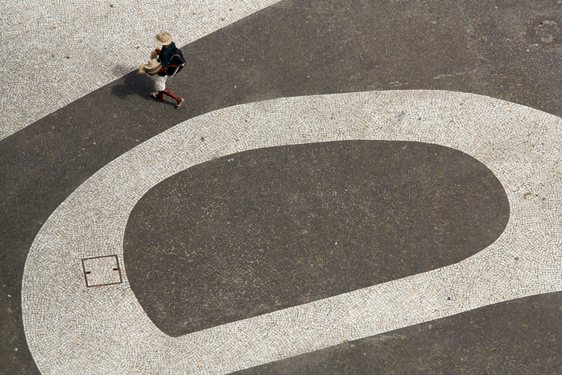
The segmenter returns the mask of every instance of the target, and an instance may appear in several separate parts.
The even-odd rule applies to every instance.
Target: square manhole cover
[[[118,284],[122,283],[121,271],[119,265],[119,261],[117,255],[108,255],[106,256],[101,256],[82,259],[82,264],[86,285],[87,287],[104,286]]]

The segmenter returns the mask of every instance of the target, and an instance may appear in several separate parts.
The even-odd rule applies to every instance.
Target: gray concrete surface
[[[560,340],[562,333],[559,322],[562,318],[562,293],[554,293],[525,298],[488,306],[458,315],[402,329],[362,340],[347,342],[335,347],[238,372],[239,375],[278,374],[328,375],[335,374],[433,374],[437,375],[460,374],[558,374],[562,368],[562,360],[559,355],[561,347]]]
[[[230,107],[190,119],[145,142],[106,165],[78,188],[54,211],[35,238],[27,257],[22,285],[22,314],[27,344],[43,374],[103,373],[130,374],[227,373],[424,322],[430,321],[503,301],[562,290],[559,243],[561,223],[559,163],[561,157],[560,118],[540,111],[487,97],[453,92],[408,90],[369,92],[285,98]],[[123,259],[123,243],[127,222],[135,205],[154,186],[179,172],[215,158],[260,148],[361,139],[434,143],[468,153],[490,169],[503,186],[510,204],[510,219],[501,236],[489,246],[467,259],[451,265],[245,319],[223,324],[174,338],[165,334],[154,325],[144,311],[128,282],[126,266],[120,273],[124,281],[116,284],[111,276],[120,269],[96,267],[94,277],[105,273],[108,286],[88,288],[81,260],[110,255]],[[210,294],[208,302],[223,298]],[[513,131],[512,123],[519,123],[517,132]],[[216,249],[221,254],[229,249]]]
[[[0,297],[1,314],[0,373],[38,374],[26,345],[21,320],[21,282],[27,253],[38,231],[57,206],[75,189],[101,167],[145,140],[190,117],[235,104],[284,96],[364,90],[411,89],[443,89],[479,93],[531,106],[561,116],[560,66],[562,59],[560,32],[560,1],[442,2],[344,2],[338,1],[296,2],[285,1],[186,46],[185,52],[190,64],[171,86],[189,99],[188,112],[175,112],[169,107],[150,102],[144,97],[149,85],[136,75],[130,74],[70,104],[96,85],[69,98],[67,89],[85,83],[74,74],[55,74],[60,87],[50,86],[47,98],[39,96],[32,104],[27,104],[30,97],[42,94],[46,86],[35,80],[30,84],[3,77],[2,86],[9,89],[10,97],[2,99],[2,135],[13,134],[0,142],[0,230],[2,293]],[[60,48],[45,36],[61,34],[72,37],[76,24],[50,21],[45,24],[61,26],[56,32],[30,26],[28,22],[11,22],[21,16],[55,21],[59,13],[72,16],[72,9],[61,3],[55,12],[47,5],[12,12],[9,20],[3,17],[3,46],[12,46],[18,35],[24,35],[30,50],[37,51],[37,61],[52,61],[65,72],[69,71]],[[138,35],[140,45],[146,49],[150,43],[143,35],[151,34],[151,15],[136,24],[128,20],[131,13],[119,11],[117,19],[109,17],[108,28],[118,25],[129,35]],[[135,57],[124,65],[108,63],[102,70],[113,72],[109,80],[131,69],[137,56],[134,52],[126,55]],[[206,27],[207,18],[201,16],[202,27],[188,25],[185,34],[179,26],[174,33],[185,40]],[[524,187],[521,192],[530,201],[547,199]],[[541,145],[540,131],[530,131],[531,144]],[[90,8],[103,20],[105,7]],[[11,60],[3,63],[5,71],[14,71]],[[36,119],[57,108],[61,109],[30,125]],[[102,47],[116,45],[101,38]],[[558,239],[560,235],[553,231],[546,238]],[[230,22],[218,19],[217,28]],[[55,60],[46,54],[55,49]],[[85,38],[96,32],[78,35]],[[52,65],[43,69],[50,74]],[[516,119],[511,126],[519,127]],[[154,8],[134,8],[141,11]],[[533,177],[529,170],[526,179]],[[2,7],[14,5],[7,2]]]
[[[468,258],[494,242],[504,230],[509,216],[509,203],[502,185],[486,167],[466,154],[436,145],[410,142],[348,141],[260,149],[230,155],[192,167],[154,186],[136,205],[129,218],[123,243],[124,261],[131,288],[151,320],[165,333],[175,337],[207,328],[344,293],[453,264]]]

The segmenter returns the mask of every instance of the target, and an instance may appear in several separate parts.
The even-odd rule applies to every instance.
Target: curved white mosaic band
[[[4,90],[0,103],[0,140],[22,129],[28,125],[135,69],[148,58],[148,53],[155,47],[154,36],[159,30],[166,30],[171,32],[178,46],[183,46],[275,3],[280,0],[207,0],[203,1],[147,0],[46,1],[39,0],[0,1],[0,13],[7,16],[2,18],[2,27],[0,55],[6,57],[1,64],[6,74],[0,75],[0,85]]]
[[[140,145],[109,164],[80,186],[51,216],[39,232],[29,252],[23,280],[22,307],[26,337],[35,361],[43,374],[141,374],[224,373],[253,366],[454,314],[503,301],[562,289],[562,119],[534,109],[478,95],[440,91],[386,91],[289,98],[255,103],[223,109],[186,121]],[[130,213],[137,202],[149,189],[164,179],[190,167],[217,157],[255,148],[303,143],[358,139],[371,140],[402,140],[435,143],[460,150],[476,158],[490,168],[506,189],[511,209],[510,222],[498,240],[475,256],[450,266],[268,314],[215,327],[177,338],[167,337],[151,323],[130,288],[124,271],[122,284],[86,289],[81,259],[115,253],[122,260],[124,230]]]

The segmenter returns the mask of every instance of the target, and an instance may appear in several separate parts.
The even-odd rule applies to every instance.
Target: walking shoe
[[[176,107],[176,109],[179,109],[183,104],[185,100],[183,99],[185,98],[181,98],[181,96],[179,102],[177,102]]]
[[[159,100],[163,100],[163,98],[158,96],[158,92],[151,92],[150,94],[150,98],[151,97],[154,99]]]

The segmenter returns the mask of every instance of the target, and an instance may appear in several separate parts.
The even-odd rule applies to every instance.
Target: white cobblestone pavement
[[[184,122],[143,143],[110,163],[90,178],[62,203],[43,226],[30,249],[23,278],[22,307],[25,332],[33,358],[44,375],[85,374],[140,374],[225,373],[324,348],[341,343],[456,314],[483,306],[532,295],[562,290],[562,119],[531,108],[479,95],[442,91],[406,91],[368,92],[289,98],[248,104],[215,111]],[[433,143],[461,150],[482,162],[495,174],[505,188],[510,204],[510,220],[503,234],[491,245],[479,253],[457,264],[263,315],[215,327],[176,338],[165,335],[147,317],[130,288],[122,260],[124,231],[131,210],[146,192],[164,179],[190,167],[214,158],[250,149],[282,145],[357,139],[415,141]],[[122,284],[86,288],[81,259],[114,254],[120,259]]]
[[[86,1],[0,0],[0,41],[0,55],[4,57],[0,82],[3,92],[0,98],[0,136],[1,140],[89,93],[136,69],[140,63],[146,60],[150,51],[155,47],[154,34],[163,29],[171,32],[177,45],[182,46],[189,43],[277,2],[279,0],[208,0],[188,1],[166,0],[155,1],[143,0],[106,0]]]

